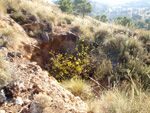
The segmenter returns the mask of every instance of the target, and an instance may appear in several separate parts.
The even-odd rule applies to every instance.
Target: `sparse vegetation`
[[[4,1],[2,1],[4,0],[0,1],[0,13],[6,13],[6,9],[4,5]]]
[[[45,108],[50,107],[51,103],[52,105],[51,99],[52,101],[51,97],[48,96],[48,95],[40,93],[41,94],[37,94],[34,96],[34,100],[36,104],[38,104],[39,107],[44,110]],[[49,110],[49,112],[50,112],[50,111]]]
[[[10,15],[12,15],[11,18],[12,18],[17,22],[22,25],[26,23],[27,23],[26,20],[25,15],[22,14],[22,12],[15,12]]]
[[[89,101],[90,104],[89,105],[91,110],[88,110],[96,113],[105,113],[103,112],[112,113],[121,113],[119,112],[126,113],[132,113],[139,112],[137,113],[144,112],[149,112],[150,109],[149,108],[150,104],[149,103],[150,101],[148,97],[150,95],[143,91],[140,91],[138,95],[135,94],[135,90],[133,87],[132,90],[127,91],[118,89],[118,88],[115,87],[107,91],[103,91],[101,95],[100,99],[95,99],[95,100],[91,102]]]
[[[88,3],[87,0],[74,0],[73,4],[73,8],[76,13],[82,14],[83,18],[86,14],[90,14],[92,11],[92,7],[89,1]]]
[[[103,43],[106,38],[108,38],[109,34],[110,34],[108,30],[104,28],[102,29],[103,28],[99,29],[100,30],[96,32],[94,38],[95,36],[95,42],[102,43]]]
[[[149,98],[150,78],[150,31],[143,29],[137,29],[129,18],[123,17],[118,17],[113,21],[117,24],[109,23],[103,23],[101,22],[86,16],[85,15],[91,12],[91,5],[83,0],[83,3],[77,4],[77,10],[73,9],[83,15],[81,16],[76,16],[69,14],[63,13],[62,11],[71,13],[73,11],[67,9],[66,6],[61,7],[63,5],[60,0],[60,6],[61,10],[57,6],[46,3],[40,0],[18,0],[14,1],[10,0],[0,0],[0,11],[4,13],[9,13],[12,19],[13,19],[18,23],[22,25],[33,22],[46,23],[52,28],[58,27],[62,29],[67,27],[72,32],[76,34],[79,38],[78,42],[79,46],[76,49],[76,53],[74,54],[62,53],[51,51],[50,52],[51,57],[48,66],[50,75],[55,77],[62,85],[64,87],[70,91],[76,96],[80,97],[89,104],[90,109],[89,111],[96,113],[106,112],[111,113],[123,113],[150,112],[150,102]],[[12,48],[16,48],[20,45],[21,33],[16,30],[12,25],[7,23],[2,23],[0,20],[0,45],[3,47],[11,46]],[[51,104],[51,99],[45,94],[35,95],[35,101],[41,109],[45,109],[45,106],[49,107]],[[4,66],[4,62],[3,58],[0,58],[0,86],[3,86],[11,76],[11,75]],[[37,30],[32,30],[28,32],[28,35],[36,38],[43,33],[42,28]],[[107,22],[107,16],[97,17],[99,19],[104,22]],[[70,0],[69,2],[70,6],[71,4]],[[149,23],[147,19],[146,23]]]
[[[1,23],[3,27],[0,28],[2,36],[1,34],[0,39],[0,41],[1,39],[0,44],[5,47],[9,46],[15,49],[18,47],[19,44],[21,47],[21,43],[19,38],[21,35],[22,34],[18,31],[16,31],[16,29],[12,27],[13,26],[6,24],[8,23]]]
[[[61,5],[59,7],[63,12],[72,13],[73,12],[72,7],[72,2],[69,0],[60,0],[58,4]]]
[[[9,64],[9,62],[4,59],[3,56],[2,52],[0,52],[0,88],[2,88],[16,79],[14,74]]]
[[[86,100],[90,99],[94,97],[94,93],[92,93],[92,89],[88,82],[84,80],[80,79],[76,77],[75,77],[70,80],[68,80],[62,81],[61,85],[72,93],[73,95],[78,96],[79,96],[81,99]]]
[[[118,17],[114,19],[114,23],[119,24],[125,26],[129,26],[127,27],[131,26],[134,26],[134,24],[131,20],[130,18],[124,17]]]

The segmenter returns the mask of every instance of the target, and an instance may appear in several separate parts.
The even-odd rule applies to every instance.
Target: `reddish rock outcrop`
[[[30,60],[35,61],[39,64],[37,65],[39,65],[43,67],[45,64],[49,62],[50,56],[49,52],[52,50],[58,52],[58,51],[62,53],[68,52],[66,53],[72,54],[76,52],[75,48],[76,46],[76,42],[78,38],[76,35],[70,32],[63,34],[43,34],[45,35],[41,37],[41,41],[40,41],[39,45],[36,45],[40,48],[35,48],[32,55],[32,59]]]
[[[37,43],[32,45],[32,47],[27,46],[24,48],[29,48],[25,50],[30,50],[33,46],[34,48],[35,49],[31,51],[28,53],[33,53],[29,55],[29,54],[24,57],[33,61],[36,61],[38,64],[39,65],[43,67],[45,64],[49,62],[50,56],[49,52],[52,50],[58,52],[58,51],[62,53],[68,52],[67,53],[71,54],[75,53],[76,41],[78,40],[78,36],[73,33],[68,31],[69,27],[68,29],[64,29],[60,27],[55,27],[49,24],[41,22],[42,23],[36,22],[32,22],[34,23],[26,24],[23,26],[25,30],[29,35],[35,39],[36,39]],[[38,33],[34,33],[35,31],[37,32],[38,30]]]

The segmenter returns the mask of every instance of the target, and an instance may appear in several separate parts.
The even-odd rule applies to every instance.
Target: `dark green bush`
[[[149,88],[150,79],[149,75],[150,73],[149,69],[150,71],[150,67],[144,63],[144,62],[137,58],[132,58],[128,63],[121,65],[118,66],[118,71],[117,69],[118,74],[115,76],[119,78],[117,79],[123,82],[124,81],[128,81],[128,83],[132,83],[133,85],[132,81],[133,82],[138,86],[142,85],[142,87],[147,88]]]
[[[71,24],[74,19],[73,18],[65,17],[64,20],[66,20],[67,24]]]
[[[95,36],[95,42],[102,43],[103,43],[106,38],[108,38],[108,37],[110,34],[108,30],[106,29],[100,29],[100,30],[96,32],[94,38]]]
[[[15,12],[11,14],[11,18],[13,19],[18,23],[22,25],[26,23],[27,23],[26,20],[25,14],[24,16],[21,12]]]

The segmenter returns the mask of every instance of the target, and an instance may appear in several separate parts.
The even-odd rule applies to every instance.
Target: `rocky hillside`
[[[109,112],[107,113],[116,112],[148,112],[150,107],[149,100],[149,92],[148,92],[150,80],[149,81],[150,69],[150,32],[142,29],[137,29],[131,26],[124,26],[112,24],[105,24],[89,17],[83,17],[62,13],[56,5],[47,3],[40,0],[1,0],[0,3],[0,93],[0,113],[70,113],[100,113]]]
[[[1,56],[3,60],[2,65],[5,72],[2,72],[0,76],[1,76],[1,89],[0,98],[1,108],[0,112],[4,112],[9,113],[9,112],[16,113],[29,113],[27,112],[36,113],[41,113],[39,112],[46,113],[63,113],[67,112],[74,113],[81,113],[85,112],[88,108],[87,104],[85,103],[78,97],[73,96],[69,91],[61,87],[57,81],[53,77],[49,77],[48,72],[44,71],[42,71],[41,67],[35,62],[30,61],[30,57],[31,51],[34,47],[32,44],[35,40],[28,36],[21,26],[9,17],[9,15],[4,14],[0,14],[0,22],[1,30],[7,29],[7,30],[11,29],[16,31],[15,33],[18,37],[19,35],[20,40],[17,39],[18,42],[9,42],[9,40],[5,47],[5,45],[1,45],[0,52],[1,52]],[[2,32],[1,33],[1,39],[9,38],[13,38]],[[11,74],[8,78],[7,73]],[[14,34],[8,34],[11,35],[11,36]]]

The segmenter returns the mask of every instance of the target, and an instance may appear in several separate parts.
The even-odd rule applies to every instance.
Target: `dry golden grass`
[[[102,30],[103,29],[107,29],[109,33],[113,34],[115,32],[113,31],[118,32],[127,31],[128,29],[129,28],[118,25],[110,24],[103,23],[92,18],[87,16],[84,18],[80,16],[76,16],[69,14],[64,13],[59,9],[57,5],[51,4],[48,3],[41,0],[14,0],[2,0],[6,5],[7,9],[10,8],[11,8],[17,11],[23,11],[23,10],[35,16],[38,21],[43,20],[45,20],[50,23],[56,26],[62,24],[63,27],[67,27],[65,23],[66,23],[74,27],[75,26],[79,26],[80,30],[79,34],[78,32],[79,37],[90,39],[90,41],[94,41],[95,33]]]
[[[125,92],[127,91],[120,91],[116,88],[115,88],[110,91],[108,91],[101,96],[100,102],[101,110],[104,111],[106,110],[111,113],[111,112],[118,113],[135,113],[148,112],[146,113],[150,112],[150,101],[148,97],[150,96],[143,92],[138,93],[140,94],[139,95],[135,95],[134,89],[131,91]]]
[[[93,96],[92,89],[87,81],[81,79],[75,78],[74,79],[62,81],[61,85],[66,89],[67,89],[73,94],[76,96],[78,96],[82,99],[85,100],[92,97]]]
[[[88,104],[90,109],[87,111],[91,111],[95,113],[149,113],[150,111],[150,101],[149,96],[150,96],[148,92],[141,91],[140,90],[138,96],[135,92],[135,89],[133,88],[129,91],[121,90],[115,87],[111,90],[103,91],[100,98],[96,98],[92,100],[88,100],[87,102]]]
[[[0,31],[1,35],[3,38],[0,39],[1,40],[0,43],[1,44],[7,43],[8,44],[4,46],[8,46],[14,48],[15,49],[19,46],[17,45],[21,45],[20,38],[21,36],[22,38],[22,35],[20,31],[16,28],[15,27],[10,25],[6,22],[4,21],[0,21],[0,25],[3,27],[0,27]]]
[[[13,80],[14,80],[15,76],[13,74],[10,66],[8,61],[7,61],[3,58],[3,54],[4,53],[0,52],[0,88],[1,88],[8,84]]]
[[[2,0],[0,2],[0,13],[6,13],[6,9],[4,5],[4,1]]]
[[[80,31],[79,35],[80,37],[89,38],[91,41],[94,40],[95,33],[105,28],[106,29],[110,32],[113,33],[113,31],[116,31],[116,29],[121,29],[126,30],[126,28],[122,26],[118,26],[113,24],[108,24],[102,23],[92,18],[87,16],[88,17],[83,18],[80,16],[76,16],[68,14],[61,12],[61,11],[56,5],[47,3],[42,1],[43,0],[15,0],[17,1],[7,0],[6,1],[2,0],[7,3],[7,7],[10,7],[18,11],[24,10],[30,13],[36,17],[38,21],[43,20],[45,20],[51,22],[55,25],[61,24],[60,23],[60,19],[64,24],[65,22],[72,25],[73,26],[80,26],[81,33]]]
[[[142,89],[138,89],[134,87],[134,84],[130,90],[121,89],[116,87],[115,87],[111,89],[101,91],[100,97],[95,97],[97,96],[92,95],[91,88],[85,81],[79,79],[75,79],[73,80],[67,81],[63,81],[62,84],[62,86],[70,91],[76,96],[78,96],[85,100],[89,107],[88,112],[99,113],[149,113],[150,111],[150,101],[149,97],[150,95],[148,91],[142,91]],[[89,97],[90,94],[90,99]]]
[[[43,109],[50,106],[51,104],[51,99],[52,101],[51,97],[45,94],[40,94],[42,93],[34,95],[34,100],[35,102],[38,106],[39,107],[42,109]]]

